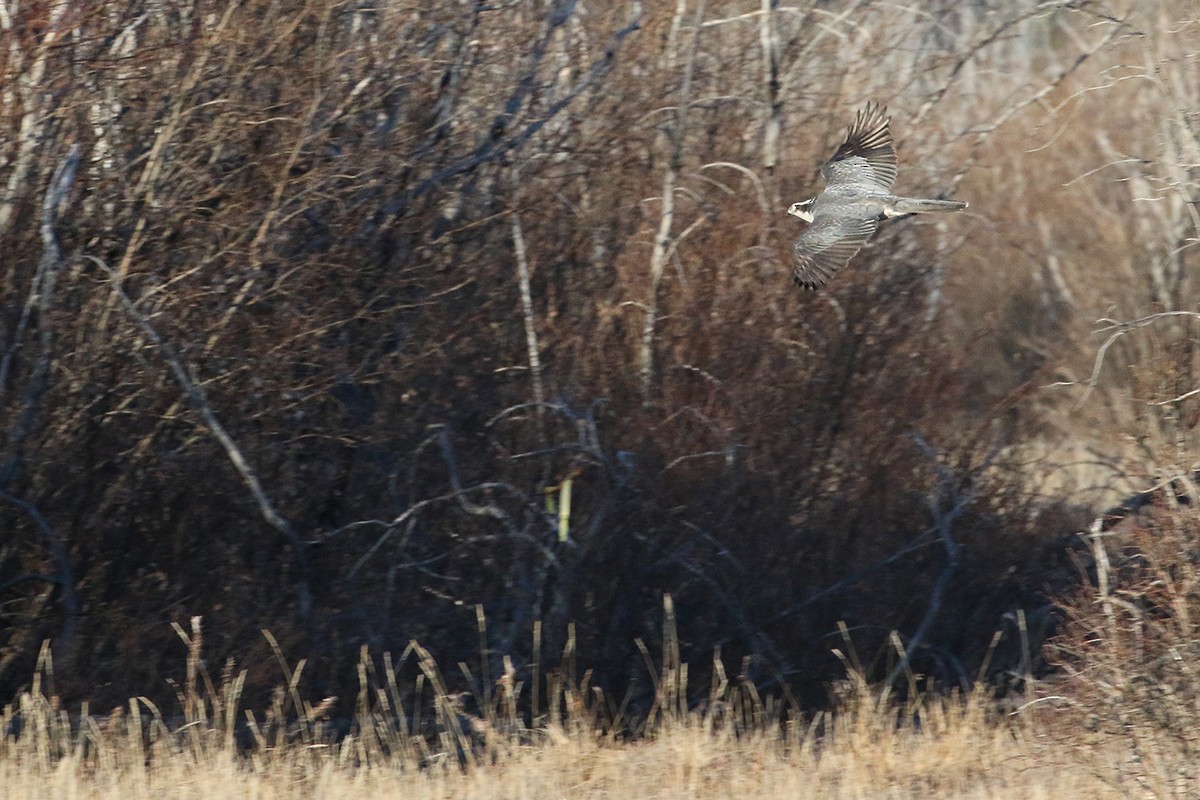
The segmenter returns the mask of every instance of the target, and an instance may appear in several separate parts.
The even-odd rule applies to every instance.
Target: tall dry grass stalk
[[[466,709],[464,696],[450,693],[432,654],[415,643],[399,659],[416,658],[421,670],[411,694],[398,684],[393,658],[384,657],[382,673],[366,651],[358,665],[360,688],[355,719],[343,729],[326,720],[333,699],[311,706],[298,691],[303,665],[280,662],[284,681],[268,708],[259,712],[240,708],[242,679],[230,664],[214,679],[203,662],[201,621],[176,631],[187,646],[184,683],[176,687],[179,716],[173,717],[141,698],[101,716],[86,707],[70,713],[55,698],[53,665],[47,647],[29,688],[0,714],[0,783],[8,800],[64,796],[140,798],[187,795],[195,797],[350,797],[458,798],[665,797],[712,798],[736,796],[1029,798],[1062,796],[1121,797],[1130,788],[1097,773],[1094,762],[1079,758],[1070,739],[1049,744],[1032,718],[996,714],[984,694],[913,698],[886,704],[858,673],[839,686],[837,708],[808,718],[791,717],[739,680],[719,682],[706,706],[690,710],[682,701],[687,670],[679,661],[668,602],[664,651],[654,669],[659,712],[632,741],[604,724],[595,700],[567,674],[551,682],[550,703],[562,711],[540,726],[526,726],[513,701],[522,689],[509,670],[496,681],[498,702],[476,714]],[[433,701],[431,714],[401,699],[406,695]],[[734,714],[739,701],[751,707],[746,715]],[[1103,740],[1092,753],[1114,746]]]

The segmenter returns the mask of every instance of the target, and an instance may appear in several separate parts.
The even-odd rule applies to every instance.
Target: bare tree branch
[[[682,82],[674,112],[670,136],[670,154],[663,178],[659,226],[655,238],[651,257],[649,298],[645,306],[641,335],[639,366],[641,392],[644,403],[649,403],[654,371],[653,347],[656,330],[659,288],[672,243],[671,234],[675,213],[675,198],[677,175],[681,166],[688,111],[691,103],[691,90],[699,37],[705,10],[705,0],[700,0],[694,16],[695,20]],[[686,10],[687,0],[678,0],[671,30],[676,30]],[[667,54],[668,64],[673,64],[675,57],[674,47],[670,47]]]
[[[378,227],[407,207],[415,200],[453,178],[473,172],[477,168],[526,143],[587,90],[600,81],[612,68],[616,55],[625,39],[632,33],[640,29],[641,2],[634,2],[631,21],[615,33],[603,56],[594,62],[587,73],[573,89],[558,100],[550,104],[540,116],[512,134],[504,135],[506,128],[532,84],[520,82],[503,106],[504,111],[497,116],[497,135],[487,137],[469,154],[442,168],[382,206],[371,224],[372,228]],[[551,21],[553,27],[558,16],[554,16]],[[565,18],[556,24],[565,23]]]
[[[291,525],[277,510],[264,489],[260,480],[235,441],[218,419],[204,390],[189,373],[170,343],[164,340],[121,287],[117,273],[99,259],[91,256],[82,256],[108,274],[112,280],[111,289],[128,315],[160,352],[189,401],[201,415],[208,429],[221,446],[253,498],[263,519],[273,528],[285,537],[291,547],[299,615],[303,620],[311,614],[312,599],[308,561],[305,544]]]
[[[38,314],[39,350],[26,389],[23,406],[8,430],[9,456],[0,467],[0,489],[9,486],[19,468],[25,440],[39,412],[42,398],[47,390],[53,352],[54,333],[49,314],[62,261],[55,228],[59,211],[71,189],[79,160],[79,146],[75,143],[59,163],[43,197],[41,206],[40,227],[43,248],[17,328],[13,341],[0,364],[0,399],[7,384],[11,365],[35,308]]]
[[[1084,383],[1087,387],[1083,396],[1075,406],[1077,410],[1085,404],[1098,383],[1107,352],[1116,341],[1129,332],[1145,327],[1165,318],[1176,317],[1188,317],[1200,319],[1200,312],[1180,311],[1169,311],[1152,314],[1130,321],[1120,321],[1106,318],[1098,321],[1109,324],[1097,330],[1099,332],[1112,331],[1097,351],[1090,377]],[[1070,386],[1077,385],[1079,381],[1060,381],[1049,385],[1054,386]],[[1183,395],[1180,400],[1189,395]]]
[[[910,437],[930,459],[938,475],[938,481],[933,494],[925,501],[934,521],[934,527],[946,552],[946,561],[931,590],[929,604],[925,614],[903,649],[902,657],[886,678],[879,704],[884,705],[896,679],[908,669],[915,652],[921,648],[941,610],[946,592],[955,576],[961,563],[962,548],[953,535],[954,523],[977,497],[978,486],[973,479],[968,479],[965,485],[962,477],[957,475],[942,463],[940,455],[920,434],[914,432]],[[999,450],[990,453],[976,472],[981,472],[989,467]]]

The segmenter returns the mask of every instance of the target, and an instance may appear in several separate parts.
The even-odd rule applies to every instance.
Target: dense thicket
[[[1034,648],[1051,624],[1050,597],[1076,577],[1067,546],[1124,474],[1135,489],[1191,474],[1196,456],[1196,218],[1200,136],[1196,11],[1186,2],[937,2],[922,11],[887,3],[671,3],[194,2],[0,4],[0,293],[0,697],[27,681],[42,639],[53,640],[60,692],[114,699],[157,690],[179,655],[169,622],[204,616],[210,660],[237,655],[254,690],[269,690],[278,675],[260,628],[271,629],[289,656],[310,658],[306,680],[350,698],[359,649],[398,651],[417,638],[444,664],[479,663],[478,605],[493,656],[512,654],[528,678],[536,625],[547,664],[569,645],[596,685],[637,705],[651,696],[636,641],[658,636],[663,592],[673,595],[685,658],[701,669],[718,645],[729,670],[793,686],[815,703],[842,667],[830,650],[851,643],[878,677],[896,664],[887,636],[896,629],[920,671],[954,683],[975,674],[995,630],[1006,631],[993,671],[1028,669],[1013,620],[1030,619]],[[820,188],[816,170],[867,99],[889,103],[900,150],[900,191],[970,200],[971,210],[952,219],[892,222],[825,293],[805,294],[789,284],[788,245],[800,226],[782,210]],[[1091,386],[1044,388],[1092,376],[1097,316],[1128,322],[1166,311],[1141,327],[1121,327]]]

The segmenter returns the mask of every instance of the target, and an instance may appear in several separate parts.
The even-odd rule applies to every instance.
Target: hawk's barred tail
[[[947,200],[904,198],[898,198],[894,204],[894,209],[897,214],[940,212],[955,212],[966,208],[969,205],[965,202]]]

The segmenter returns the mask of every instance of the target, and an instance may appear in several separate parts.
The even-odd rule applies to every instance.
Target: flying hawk
[[[810,223],[795,241],[793,275],[795,281],[809,290],[820,288],[863,247],[875,232],[880,220],[915,213],[960,211],[968,206],[960,201],[898,197],[890,192],[897,170],[896,154],[889,128],[890,120],[884,107],[869,103],[866,108],[858,112],[845,140],[820,170],[827,186],[817,197],[790,205],[788,213]]]

